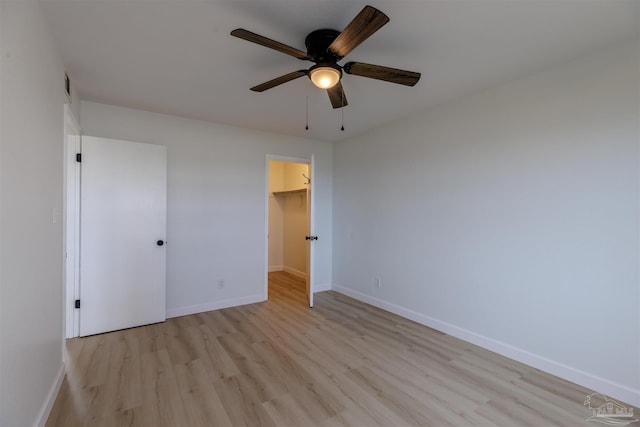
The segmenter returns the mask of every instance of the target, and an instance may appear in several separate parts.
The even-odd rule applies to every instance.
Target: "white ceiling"
[[[340,132],[341,110],[332,109],[326,94],[304,77],[262,93],[250,92],[249,87],[312,64],[231,36],[229,31],[241,27],[303,50],[305,36],[314,29],[325,28],[342,30],[365,5],[366,1],[294,0],[41,0],[46,18],[57,41],[67,70],[82,99],[299,136],[336,142],[425,109],[629,39],[640,37],[640,0],[442,0],[436,1],[374,0],[369,3],[387,14],[391,21],[340,62],[357,61],[422,72],[422,80],[413,88],[345,74],[342,82],[350,105],[344,109],[345,132]],[[305,132],[305,112],[308,96],[310,129]]]

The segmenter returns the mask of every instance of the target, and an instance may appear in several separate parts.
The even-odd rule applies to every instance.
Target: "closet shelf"
[[[302,193],[306,193],[307,189],[308,188],[302,188],[298,189],[282,191],[276,191],[272,193],[275,196],[281,196],[298,194]]]

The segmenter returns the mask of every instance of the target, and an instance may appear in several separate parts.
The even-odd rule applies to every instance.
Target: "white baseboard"
[[[592,374],[552,360],[462,328],[365,294],[341,286],[333,285],[332,290],[403,317],[499,354],[587,388],[601,393],[620,401],[637,407],[640,406],[640,390],[635,390],[631,388]]]
[[[283,267],[282,265],[278,265],[276,266],[269,266],[268,268],[268,272],[283,271]]]
[[[319,292],[327,291],[332,290],[332,286],[331,283],[325,283],[321,284],[314,284],[314,293]]]
[[[253,295],[245,297],[228,299],[219,301],[214,301],[206,303],[174,308],[167,308],[166,318],[170,318],[205,312],[255,303],[266,301],[264,295],[260,294],[261,295]]]
[[[33,425],[35,427],[44,427],[47,421],[65,376],[65,365],[66,364],[62,363],[47,394],[45,399]]]
[[[282,270],[286,272],[301,278],[305,279],[306,277],[306,273],[301,271],[287,266],[283,266]]]

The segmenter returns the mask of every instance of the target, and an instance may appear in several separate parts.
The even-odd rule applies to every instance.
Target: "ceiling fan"
[[[333,108],[340,108],[348,105],[341,82],[343,72],[354,75],[410,86],[414,86],[420,79],[420,73],[393,68],[357,62],[349,62],[342,66],[337,63],[388,22],[389,18],[382,12],[370,6],[365,6],[362,10],[346,27],[342,32],[330,29],[319,29],[308,34],[305,40],[306,52],[297,49],[241,28],[232,31],[231,35],[278,51],[302,60],[306,60],[316,63],[308,69],[303,69],[289,73],[253,87],[249,89],[256,92],[262,92],[303,76],[308,76],[314,85],[322,89],[326,89]]]

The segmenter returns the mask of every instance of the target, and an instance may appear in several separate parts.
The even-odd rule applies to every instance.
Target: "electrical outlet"
[[[224,279],[220,279],[219,281],[218,279],[218,288],[222,289],[225,288],[225,281]]]
[[[381,288],[381,279],[379,277],[375,277],[374,280],[374,287],[378,289]]]

